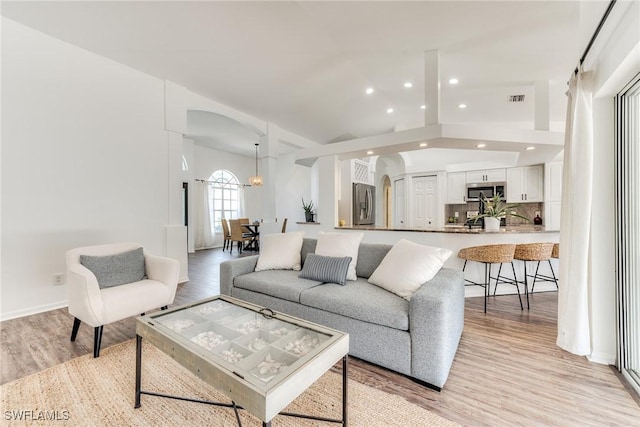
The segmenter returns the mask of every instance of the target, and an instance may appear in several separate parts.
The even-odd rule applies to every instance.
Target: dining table
[[[259,235],[260,235],[259,231],[260,223],[258,222],[253,222],[255,223],[241,224],[243,228],[247,230],[251,235],[251,240],[245,248],[249,250],[258,251],[259,249]]]

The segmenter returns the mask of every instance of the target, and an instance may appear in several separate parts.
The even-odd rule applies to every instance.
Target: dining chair
[[[230,230],[230,240],[231,244],[230,249],[230,253],[232,253],[233,247],[233,242],[237,242],[238,253],[241,253],[245,242],[249,242],[252,241],[252,237],[251,233],[247,233],[243,232],[243,227],[240,219],[235,219],[229,220]]]

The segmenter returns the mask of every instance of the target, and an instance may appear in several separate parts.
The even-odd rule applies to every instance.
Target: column
[[[425,65],[424,70],[425,74],[424,78],[425,94],[425,126],[437,124],[441,123],[440,111],[441,107],[440,102],[440,79],[439,56],[439,50],[432,50],[424,52]]]

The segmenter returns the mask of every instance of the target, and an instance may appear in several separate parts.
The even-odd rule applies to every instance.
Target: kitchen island
[[[330,231],[359,232],[364,233],[363,241],[370,243],[378,243],[393,244],[402,239],[410,240],[420,244],[451,249],[453,253],[446,263],[445,267],[457,269],[462,269],[464,261],[457,257],[458,250],[467,247],[494,244],[512,244],[546,242],[559,243],[559,230],[547,230],[544,226],[530,225],[519,225],[500,227],[500,232],[487,232],[478,227],[469,228],[458,224],[429,229],[389,228],[364,225],[339,227],[311,226],[300,225],[298,229],[305,232],[305,237],[317,237],[318,231]],[[469,261],[465,273],[465,278],[482,283],[484,275],[484,268],[482,264]],[[535,291],[556,291],[555,283],[546,282],[536,283]],[[516,290],[514,286],[502,283],[498,288],[497,294],[515,294]],[[483,288],[476,286],[468,286],[466,290],[466,296],[483,296]],[[516,273],[521,281],[523,274],[523,263],[519,261],[514,261]],[[540,264],[540,274],[550,275],[549,264],[545,262]],[[552,259],[552,263],[556,276],[559,272],[558,259]],[[535,268],[535,263],[531,262],[528,266]],[[497,271],[497,266],[494,266],[493,276]]]

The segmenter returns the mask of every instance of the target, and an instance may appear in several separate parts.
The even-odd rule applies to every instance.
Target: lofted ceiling
[[[533,129],[534,110],[533,89],[534,81],[549,81],[551,129],[563,130],[566,82],[581,53],[579,35],[580,6],[578,1],[517,1],[333,2],[329,1],[267,2],[170,2],[126,1],[104,2],[2,2],[4,16],[52,36],[163,79],[171,80],[201,95],[270,122],[313,141],[323,144],[424,125],[424,111],[419,107],[432,101],[424,98],[425,67],[424,51],[440,51],[441,101],[441,123],[484,123]],[[251,155],[255,138],[238,128],[207,135],[204,129],[222,129],[224,120],[211,116],[213,125],[204,125],[205,118],[194,113],[190,118],[190,137],[215,145],[246,146],[246,154]],[[508,96],[525,94],[524,103],[508,103]],[[447,82],[454,76],[460,81],[455,87]],[[376,89],[372,95],[364,94],[367,86]],[[412,82],[413,88],[402,87],[405,81]],[[461,102],[468,106],[463,110],[457,107]]]

